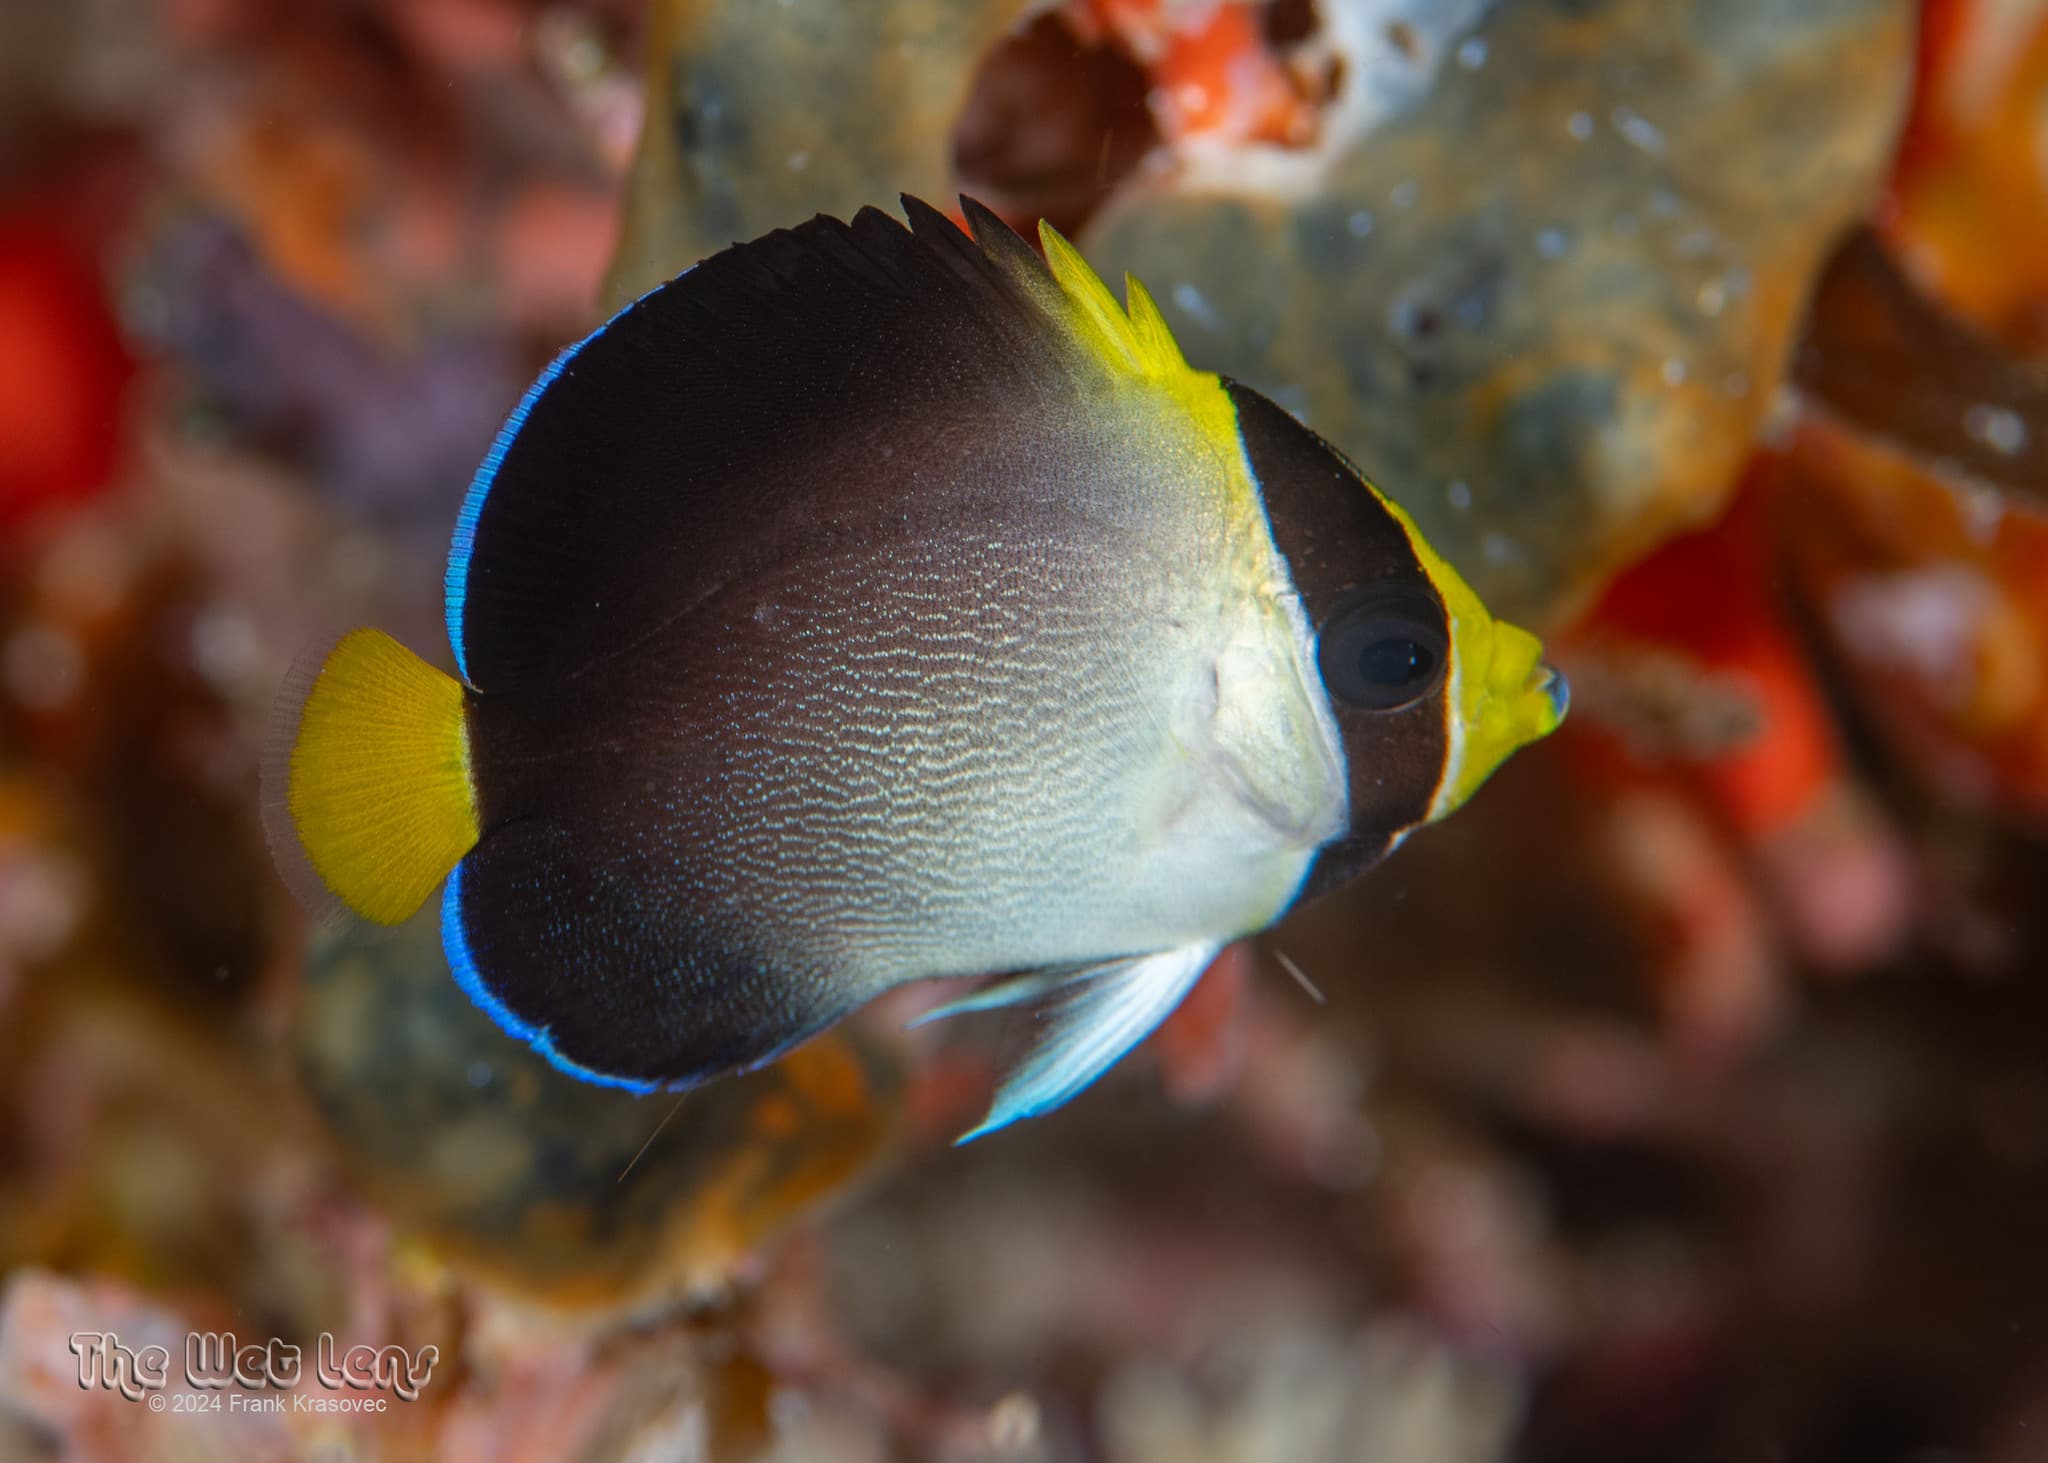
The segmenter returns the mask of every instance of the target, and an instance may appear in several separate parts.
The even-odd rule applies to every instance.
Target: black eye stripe
[[[1449,726],[1440,711],[1451,646],[1444,605],[1402,522],[1344,456],[1254,389],[1225,380],[1272,534],[1316,639],[1317,670],[1343,740],[1349,787],[1349,830],[1319,854],[1303,897],[1338,885],[1387,854],[1397,836],[1425,821],[1449,755]],[[1345,698],[1339,688],[1357,689],[1352,670],[1338,670],[1331,650],[1350,613],[1369,598],[1390,596],[1409,607],[1402,619],[1420,619],[1408,638],[1439,660],[1419,694],[1405,699],[1406,712],[1379,693],[1373,710]],[[1350,662],[1354,669],[1365,647],[1353,640]]]
[[[1329,616],[1318,632],[1318,663],[1330,693],[1351,705],[1375,712],[1405,709],[1435,692],[1442,684],[1447,666],[1449,645],[1441,610],[1433,603],[1409,591],[1394,589],[1352,596]]]

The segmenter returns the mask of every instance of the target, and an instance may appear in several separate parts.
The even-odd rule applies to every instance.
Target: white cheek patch
[[[1286,590],[1257,596],[1251,611],[1215,660],[1215,700],[1208,736],[1234,792],[1280,842],[1295,847],[1313,847],[1341,835],[1346,826],[1349,802],[1341,735],[1315,663],[1315,640],[1296,595]]]

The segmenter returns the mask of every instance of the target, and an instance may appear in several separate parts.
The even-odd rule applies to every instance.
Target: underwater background
[[[2048,57],[2043,0],[313,0],[0,0],[0,1458],[1102,1460],[1106,1463],[1707,1463],[2012,1463],[2048,1458]],[[956,1150],[1018,1042],[1018,1016],[904,1031],[916,1004],[892,997],[764,1070],[672,1100],[578,1085],[493,1027],[447,976],[431,915],[392,932],[310,924],[271,869],[257,793],[279,689],[298,660],[359,622],[441,645],[441,566],[466,484],[527,381],[614,306],[730,242],[811,216],[966,190],[1022,226],[1047,216],[1104,272],[1145,279],[1192,362],[1255,384],[1349,452],[1501,612],[1542,632],[1575,687],[1571,722],[1368,878],[1224,955],[1165,1028],[1068,1109]],[[425,1385],[371,1413],[164,1406],[80,1381],[79,1333],[141,1347],[231,1330],[242,1342],[435,1349]]]

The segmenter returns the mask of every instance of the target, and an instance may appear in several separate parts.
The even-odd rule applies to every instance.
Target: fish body
[[[308,858],[327,885],[363,915],[402,919],[443,882],[443,941],[455,976],[486,1010],[578,1075],[635,1087],[683,1087],[767,1060],[896,984],[937,977],[1009,973],[969,1006],[1035,999],[1049,1015],[1038,1047],[1006,1084],[982,1131],[1065,1100],[1165,1017],[1223,944],[1274,922],[1305,889],[1337,883],[1464,798],[1509,749],[1557,724],[1563,699],[1532,638],[1494,622],[1399,512],[1322,441],[1247,388],[1189,368],[1141,286],[1121,308],[1063,239],[1042,230],[1047,258],[970,202],[973,237],[909,199],[910,227],[872,209],[847,224],[825,218],[724,252],[638,301],[550,368],[508,422],[462,508],[446,579],[454,681],[373,631],[345,639],[317,679],[300,724],[285,799]]]

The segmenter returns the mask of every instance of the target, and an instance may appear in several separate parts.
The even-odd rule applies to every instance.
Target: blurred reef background
[[[2048,2],[2017,0],[298,0],[0,0],[0,1458],[1013,1460],[1017,1463],[2025,1463],[2048,1455]],[[270,869],[255,790],[277,690],[297,658],[358,622],[439,646],[442,557],[466,482],[527,381],[611,307],[723,245],[811,215],[968,190],[1020,224],[1050,216],[1100,268],[1145,279],[1195,362],[1257,384],[1351,453],[1498,607],[1549,635],[1576,688],[1573,722],[1369,879],[1223,957],[1167,1028],[1067,1111],[956,1150],[1015,1040],[1003,1017],[904,1032],[932,993],[904,993],[765,1070],[674,1102],[575,1085],[496,1031],[447,978],[430,919],[390,932],[311,927]],[[440,1348],[424,1395],[375,1417],[162,1413],[75,1385],[77,1330],[178,1347],[188,1331]]]

